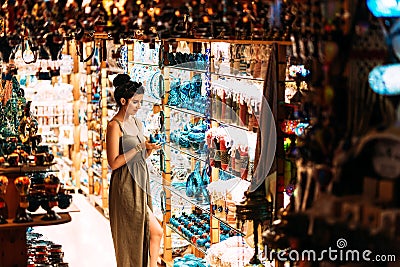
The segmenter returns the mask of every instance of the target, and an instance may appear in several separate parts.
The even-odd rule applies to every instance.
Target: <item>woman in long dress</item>
[[[118,74],[112,83],[115,88],[114,99],[120,109],[107,125],[106,146],[108,163],[112,170],[109,192],[109,210],[110,222],[116,257],[118,267],[156,267],[162,233],[162,228],[153,214],[149,186],[149,175],[145,159],[149,156],[154,149],[159,149],[161,145],[149,143],[143,135],[142,124],[134,116],[141,107],[144,92],[144,88],[140,83],[132,82],[127,74]]]

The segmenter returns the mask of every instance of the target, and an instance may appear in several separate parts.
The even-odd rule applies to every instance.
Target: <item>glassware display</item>
[[[6,191],[8,184],[8,178],[5,176],[0,176],[0,224],[4,224],[7,223],[8,213],[6,203],[4,199],[6,192]]]
[[[21,176],[17,178],[16,178],[14,182],[15,185],[19,195],[19,205],[16,216],[14,220],[15,223],[22,223],[29,222],[33,221],[29,214],[25,211],[29,206],[29,201],[28,199],[30,187],[31,182],[29,177],[27,176]]]

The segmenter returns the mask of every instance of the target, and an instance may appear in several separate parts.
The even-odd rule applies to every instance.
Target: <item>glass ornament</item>
[[[388,96],[400,94],[400,78],[398,75],[400,72],[400,64],[390,64],[388,65],[378,66],[373,69],[372,70],[369,75],[369,84],[372,90],[376,93],[382,95],[388,95]]]
[[[367,5],[372,14],[376,17],[400,17],[400,1],[394,0],[367,0]]]

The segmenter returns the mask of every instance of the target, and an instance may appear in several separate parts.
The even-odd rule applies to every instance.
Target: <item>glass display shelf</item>
[[[182,238],[187,241],[198,250],[204,254],[206,254],[206,249],[203,247],[201,247],[196,244],[192,243],[192,241],[187,237],[182,234],[182,233],[169,223],[167,223],[167,225],[168,227]]]
[[[195,154],[195,153],[192,149],[188,148],[184,148],[179,146],[179,145],[172,143],[167,143],[163,144],[175,150],[175,152],[180,152],[197,160],[199,160],[205,162],[206,162],[207,156],[204,152],[204,154]]]
[[[151,177],[150,180],[150,188],[152,188],[152,194],[153,208],[156,207],[160,208],[159,209],[162,214],[162,207],[161,192],[163,192],[166,187],[158,179],[155,179]],[[184,210],[190,210],[193,208],[193,204],[184,199],[179,195],[181,194],[176,194],[172,193],[171,196],[171,210],[174,214],[174,212],[178,212]]]
[[[229,170],[225,170],[221,168],[218,168],[218,170],[223,172],[229,175],[233,178],[239,178],[243,179],[244,178],[242,178],[239,176],[235,174],[231,171]],[[244,180],[248,181],[246,180],[248,179],[244,179]]]
[[[170,109],[185,113],[191,115],[192,115],[196,117],[207,118],[207,115],[202,113],[201,113],[191,110],[183,108],[180,108],[175,106],[167,105]]]
[[[195,111],[182,108],[181,108],[174,106],[167,105],[170,109],[174,110],[191,115],[196,116],[194,117],[206,118],[207,120],[208,116],[206,114],[200,113]],[[215,118],[211,117],[210,120],[218,123],[221,125],[229,127],[233,127],[239,129],[247,131],[250,131],[247,129],[249,128],[244,125],[240,125],[233,123],[229,122],[225,122],[222,120]]]
[[[183,201],[190,204],[195,206],[205,212],[209,213],[209,209],[210,205],[201,201],[196,200],[195,198],[189,197],[186,195],[184,185],[180,186],[168,185],[172,183],[164,180],[163,182],[163,178],[159,175],[150,175],[150,181],[162,186],[178,197],[178,198],[175,199],[179,201],[172,201],[175,203],[171,203],[172,206],[176,205],[178,209],[186,208],[190,208],[190,206],[187,206],[181,201]],[[186,181],[183,182],[186,183]]]
[[[248,80],[258,82],[264,82],[264,78],[255,78],[251,76],[247,75],[233,74],[227,73],[211,72],[206,69],[208,68],[206,64],[196,64],[196,62],[187,62],[178,65],[166,66],[164,67],[170,69],[170,71],[173,70],[178,70],[194,72],[199,73],[206,73],[220,77],[230,78],[234,78],[238,80]]]
[[[143,98],[143,101],[154,104],[158,104],[161,105],[161,100],[157,99],[146,94],[145,94]]]
[[[170,186],[164,185],[165,189],[169,190],[170,191],[174,194],[176,195],[186,202],[191,204],[202,210],[203,212],[210,213],[210,204],[203,202],[203,200],[198,200],[193,197],[189,197],[187,196],[185,190],[187,189],[184,187],[179,187],[171,185]],[[181,205],[181,203],[177,203],[176,205]]]
[[[200,62],[190,61],[192,62],[187,62],[179,64],[165,66],[165,68],[169,68],[171,70],[179,70],[195,72],[202,73],[208,73],[209,71],[209,65],[205,62]]]
[[[237,80],[247,80],[257,82],[264,82],[264,79],[262,78],[255,78],[249,75],[235,74],[231,73],[227,73],[211,72],[210,74],[218,77],[227,78],[233,78]]]
[[[147,66],[158,67],[160,66],[156,63],[148,62],[132,61],[128,61],[129,64],[140,65]]]
[[[177,147],[173,145],[169,145],[167,142],[165,145],[169,146],[177,152],[180,152],[188,156],[201,161],[206,162],[207,158],[207,155],[205,154],[201,155],[193,155],[193,153],[189,151],[188,150],[188,149],[181,148],[177,148]],[[229,170],[225,170],[221,168],[217,169],[229,175],[233,178],[237,177],[238,178],[242,178],[231,171]]]
[[[225,122],[222,120],[217,119],[213,118],[211,118],[211,122],[212,121],[216,122],[222,126],[227,127],[231,127],[246,131],[249,131],[248,127],[247,127],[244,125],[240,125],[233,123]]]
[[[236,223],[233,225],[234,224],[228,222],[226,218],[223,218],[224,211],[220,212],[217,215],[216,212],[210,213],[210,204],[204,203],[203,200],[196,200],[195,198],[186,196],[185,187],[178,187],[171,185],[165,185],[164,183],[164,188],[168,190],[173,194],[178,196],[178,197],[184,201],[189,203],[218,220],[225,225],[237,233],[243,236],[245,235],[242,231],[238,229]],[[182,207],[187,207],[180,203],[177,204],[173,203],[172,202],[172,207],[175,205],[182,205]],[[158,183],[162,184],[162,180],[152,180],[157,182]],[[181,206],[176,208],[181,209]]]
[[[197,62],[186,62],[188,63],[183,63],[178,65],[166,66],[165,67],[165,68],[169,68],[171,70],[179,70],[192,72],[201,73],[208,73],[211,75],[216,76],[222,78],[233,78],[237,80],[245,80],[263,83],[264,82],[264,78],[255,78],[249,75],[236,74],[230,73],[215,72],[207,71],[207,69],[205,66],[194,64],[192,64]],[[294,82],[297,80],[292,79],[288,79],[283,82]],[[213,81],[210,82],[213,83]]]
[[[171,152],[179,152],[190,157],[203,162],[207,162],[207,154],[199,154],[195,155],[190,149],[182,148],[179,147],[175,144],[173,144],[165,143],[165,145],[169,146],[171,149],[176,150]],[[241,176],[236,175],[236,174],[229,170],[225,170],[221,168],[219,168],[219,170],[229,175],[233,178],[237,177],[242,179]],[[247,180],[246,178],[245,180]]]

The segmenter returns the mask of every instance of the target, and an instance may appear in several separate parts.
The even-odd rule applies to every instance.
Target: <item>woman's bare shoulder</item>
[[[107,127],[107,132],[111,133],[111,132],[115,133],[117,132],[121,132],[121,128],[120,125],[116,119],[112,119],[108,122]]]

